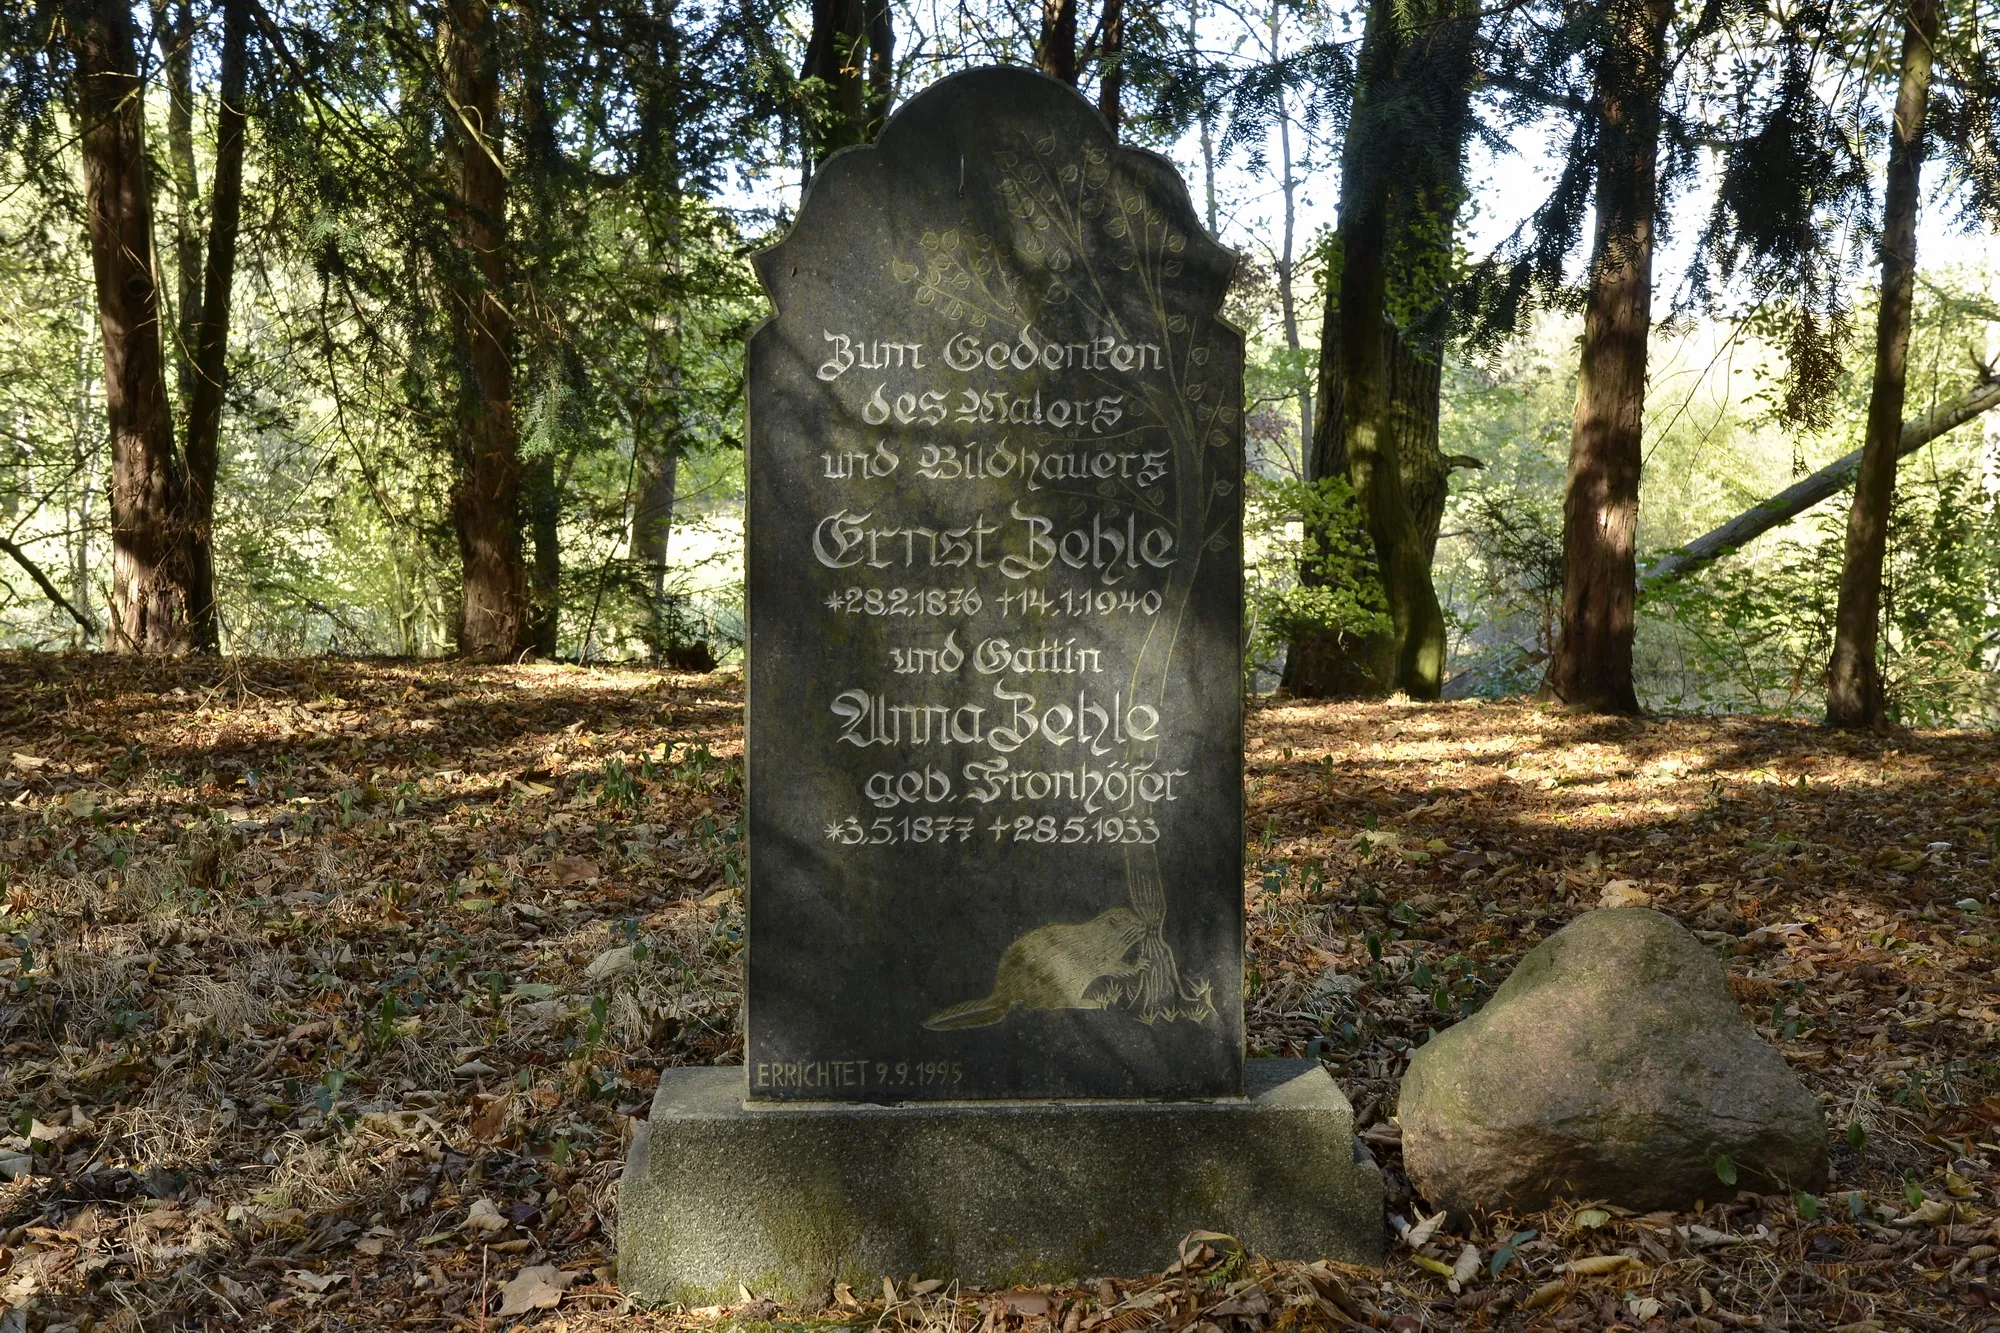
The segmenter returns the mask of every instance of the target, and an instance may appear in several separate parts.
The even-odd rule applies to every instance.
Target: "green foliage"
[[[773,0],[668,7],[609,3],[495,9],[490,56],[503,68],[502,116],[486,130],[508,173],[506,302],[524,489],[523,540],[546,549],[560,655],[703,664],[740,646],[743,345],[765,308],[745,255],[784,221],[812,90],[795,77],[805,11]],[[452,10],[285,0],[261,8],[251,51],[249,157],[215,527],[225,650],[440,655],[453,647],[460,554],[452,527],[465,370],[450,311],[473,266],[453,185],[457,136],[438,58]],[[1450,501],[1436,571],[1461,666],[1483,663],[1479,692],[1532,689],[1558,620],[1562,489],[1575,387],[1575,320],[1524,316],[1570,307],[1596,168],[1592,76],[1605,8],[1481,12],[1478,126],[1457,98],[1470,13],[1399,4],[1379,13],[1405,28],[1439,25],[1398,64],[1361,69],[1339,13],[1312,2],[1236,14],[1248,33],[1216,47],[1217,10],[1130,10],[1123,48],[1125,139],[1189,155],[1198,130],[1205,166],[1267,174],[1271,135],[1287,125],[1295,173],[1310,179],[1353,142],[1351,179],[1396,172],[1388,316],[1408,335],[1447,348],[1439,446],[1487,463]],[[1673,311],[1652,335],[1642,546],[1674,546],[1857,443],[1872,351],[1846,334],[1870,321],[1862,270],[1883,136],[1881,82],[1899,32],[1825,7],[1780,11],[1720,5],[1678,28],[1662,150],[1663,198],[1691,182],[1696,151],[1713,152],[1713,204]],[[111,564],[102,368],[61,5],[29,0],[0,15],[0,533],[0,644],[80,647],[102,636]],[[1812,712],[1819,703],[1844,505],[1829,503],[1805,535],[1757,549],[1649,600],[1638,666],[1650,699],[1670,706]],[[1890,559],[1882,654],[1897,718],[1920,723],[1995,716],[1995,503],[1963,468],[1913,480],[1906,467]],[[1283,643],[1318,634],[1356,642],[1388,627],[1370,544],[1345,484],[1257,479],[1249,486],[1249,663],[1269,665]],[[1315,306],[1283,299],[1339,278],[1341,243],[1325,231],[1282,293],[1270,263],[1244,265],[1228,313],[1250,334],[1246,413],[1251,471],[1298,474],[1316,378]],[[1991,52],[1977,24],[1950,20],[1941,39],[1931,147],[1957,203],[1986,218],[2000,212]],[[1546,201],[1488,263],[1469,267],[1460,222],[1489,202],[1463,194],[1464,143],[1536,120],[1559,147]],[[1994,316],[1984,274],[1957,289],[1927,266],[1910,351],[1911,414],[1947,396]],[[1034,22],[977,5],[949,22],[899,8],[898,96],[968,59],[1027,59]],[[181,210],[157,37],[140,15],[156,222],[164,241]],[[213,180],[217,11],[192,5],[194,176]],[[672,460],[671,544],[641,539],[650,468]],[[160,244],[161,328],[183,327],[183,255]],[[298,818],[355,826],[371,802],[349,791]],[[596,790],[607,807],[633,805],[637,778],[609,764]],[[677,764],[725,786],[736,766],[684,751]],[[1485,330],[1472,360],[1442,342],[1451,321]],[[1748,295],[1748,307],[1697,325],[1684,317]],[[713,834],[725,879],[733,882],[725,826]],[[90,628],[50,601],[55,587]]]
[[[244,232],[234,301],[216,516],[218,590],[226,652],[439,654],[453,648],[460,554],[452,528],[464,376],[451,313],[472,265],[452,187],[458,140],[438,61],[451,11],[286,0],[262,10],[253,40]],[[523,529],[545,580],[557,565],[558,652],[629,656],[652,652],[658,564],[634,548],[635,462],[671,456],[697,486],[714,481],[708,456],[739,451],[742,342],[764,310],[744,255],[769,215],[714,202],[734,172],[763,170],[787,150],[771,119],[791,104],[793,56],[772,42],[782,10],[761,0],[721,9],[613,5],[496,10],[491,56],[503,68],[502,119],[486,129],[509,177],[507,279],[513,395],[523,469]],[[0,423],[0,527],[20,552],[0,562],[0,643],[49,647],[78,644],[102,628],[111,563],[99,340],[58,5],[34,3],[0,19]],[[212,180],[219,8],[195,4],[186,14],[194,66],[193,175]],[[153,76],[145,93],[155,214],[163,234],[186,201],[178,200],[164,79]],[[186,285],[175,246],[159,246],[161,300],[177,307]],[[85,632],[26,573],[32,561],[93,627]],[[741,488],[726,484],[671,510],[676,521]],[[141,67],[156,69],[152,38],[142,31]],[[620,35],[610,48],[593,35],[602,24]]]
[[[1539,684],[1560,611],[1562,494],[1575,389],[1572,323],[1550,320],[1533,335],[1492,356],[1446,362],[1438,423],[1441,452],[1479,457],[1486,465],[1475,474],[1465,474],[1447,503],[1433,576],[1453,639],[1457,674],[1472,673],[1457,688],[1493,698],[1530,692]]]
[[[1969,466],[1929,470],[1906,464],[1891,515],[1879,656],[1892,719],[1907,725],[1947,725],[2000,717],[2000,684],[1993,671],[1994,652],[2000,648],[2000,497],[1988,492]],[[1834,604],[1844,546],[1844,505],[1829,505],[1817,515],[1809,537],[1786,539],[1757,561],[1734,559],[1689,578],[1645,593],[1641,613],[1669,627],[1679,658],[1679,668],[1667,674],[1663,701],[1668,707],[1739,710],[1815,716],[1824,706],[1824,671],[1832,639]]]
[[[1530,691],[1540,679],[1541,665],[1553,649],[1560,619],[1564,572],[1560,510],[1531,493],[1480,485],[1462,495],[1457,506],[1460,533],[1470,547],[1456,590],[1459,595],[1449,615],[1467,638],[1487,630],[1522,648],[1496,661],[1482,682],[1484,693],[1507,694]]]
[[[1254,666],[1272,661],[1285,644],[1307,637],[1328,636],[1352,643],[1389,630],[1390,622],[1372,547],[1352,487],[1339,476],[1313,482],[1253,476],[1248,487],[1246,535],[1260,555],[1246,587],[1249,618],[1248,662]]]

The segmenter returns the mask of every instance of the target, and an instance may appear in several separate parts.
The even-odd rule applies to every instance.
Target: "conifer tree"
[[[894,64],[893,17],[887,0],[811,0],[811,33],[801,72],[805,96],[807,135],[815,165],[840,148],[870,141],[888,115],[893,98]]]
[[[154,181],[149,154],[137,25],[124,0],[97,0],[71,8],[56,29],[66,41],[74,87],[68,105],[80,132],[87,218],[103,341],[105,399],[112,447],[111,498],[113,553],[111,642],[119,648],[148,653],[178,653],[191,647],[192,584],[186,516],[187,469],[175,443],[161,332],[162,303],[153,256]]]
[[[1916,226],[1925,136],[1924,123],[1939,25],[1938,0],[1909,0],[1896,6],[1901,12],[1903,38],[1879,251],[1881,271],[1874,368],[1862,460],[1849,513],[1829,669],[1826,722],[1829,726],[1850,729],[1879,728],[1886,721],[1886,703],[1877,657],[1882,579],[1901,432],[1916,264]]]
[[[172,220],[178,296],[164,287],[154,236],[163,189],[148,131],[146,35],[129,4],[72,1],[11,8],[0,21],[0,147],[19,152],[33,182],[54,197],[67,194],[67,175],[55,118],[75,126],[84,186],[82,222],[92,254],[111,452],[112,588],[108,644],[141,654],[215,650],[219,644],[212,535],[218,443],[225,398],[232,287],[238,238],[252,38],[247,0],[221,0],[219,46],[210,21],[186,3],[154,6],[152,33],[167,74],[167,174],[176,206]],[[215,68],[218,80],[213,179],[205,202],[195,176],[195,69]],[[185,433],[174,427],[177,386]],[[207,213],[206,245],[198,222]]]
[[[1580,370],[1564,504],[1564,584],[1561,628],[1549,674],[1550,689],[1563,702],[1592,711],[1635,714],[1639,708],[1632,676],[1641,444],[1651,303],[1662,94],[1667,68],[1666,36],[1673,9],[1670,0],[1608,0],[1598,12],[1595,58],[1595,232],[1589,270]]]

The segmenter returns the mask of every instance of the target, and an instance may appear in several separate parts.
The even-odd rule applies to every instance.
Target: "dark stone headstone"
[[[984,69],[951,77],[913,98],[870,147],[841,152],[814,177],[790,236],[756,261],[777,313],[755,334],[749,357],[749,855],[748,1091],[750,1099],[877,1102],[991,1098],[1235,1097],[1243,1093],[1240,636],[1242,335],[1217,314],[1235,258],[1201,228],[1180,177],[1162,157],[1120,145],[1076,92],[1023,69]]]
[[[799,1300],[910,1273],[989,1286],[1154,1270],[1190,1230],[1223,1230],[1267,1256],[1380,1260],[1383,1180],[1352,1138],[1353,1110],[1316,1060],[1242,1060],[1240,335],[1216,317],[1232,258],[1199,228],[1180,180],[1162,158],[1121,147],[1076,92],[1024,70],[987,69],[955,76],[912,99],[871,147],[838,154],[814,180],[790,237],[758,261],[778,314],[755,335],[749,360],[750,938],[747,1070],[666,1069],[625,1166],[618,1228],[620,1284],[639,1299],[704,1304],[748,1290]]]

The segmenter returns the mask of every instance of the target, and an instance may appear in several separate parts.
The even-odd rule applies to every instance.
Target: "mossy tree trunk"
[[[1392,622],[1390,632],[1353,642],[1326,634],[1295,641],[1288,654],[1285,685],[1295,693],[1314,697],[1377,696],[1400,690],[1418,698],[1436,698],[1442,688],[1446,628],[1430,573],[1452,470],[1477,460],[1446,458],[1438,444],[1441,337],[1433,326],[1445,293],[1457,207],[1463,194],[1464,143],[1469,124],[1477,11],[1449,0],[1415,15],[1402,14],[1394,0],[1374,0],[1365,32],[1354,114],[1344,150],[1337,274],[1329,274],[1321,339],[1316,420],[1306,462],[1307,480],[1343,475],[1353,484],[1373,544]]]

